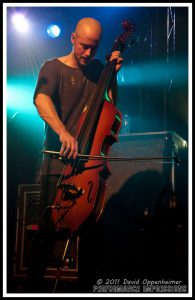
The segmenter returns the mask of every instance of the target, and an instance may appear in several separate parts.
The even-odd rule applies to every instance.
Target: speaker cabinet
[[[27,265],[32,239],[35,234],[37,229],[38,207],[40,199],[40,184],[21,184],[18,188],[18,194],[17,217],[16,235],[15,252],[14,275],[15,278],[26,277],[27,269]],[[72,281],[76,281],[78,273],[78,237],[76,237],[71,239],[68,248],[66,258],[63,265],[60,278],[65,280]],[[59,265],[62,259],[66,243],[67,240],[60,238],[56,243],[53,254],[51,262],[46,271],[45,278],[52,279],[56,278],[57,270],[57,265]]]
[[[187,205],[188,190],[187,192],[188,182],[187,157],[187,142],[174,132],[149,132],[147,133],[140,133],[119,135],[119,142],[112,145],[110,156],[114,157],[129,158],[128,160],[111,161],[110,163],[111,175],[107,182],[107,201],[109,202],[111,198],[117,195],[120,199],[124,197],[131,202],[134,199],[139,207],[139,211],[141,215],[153,213],[158,207],[160,205],[171,207],[173,205]],[[164,199],[168,197],[169,198],[168,202]]]
[[[123,135],[119,135],[119,142],[112,145],[110,156],[112,157],[131,158],[123,161],[110,161],[111,176],[107,182],[107,200],[102,219],[102,243],[103,247],[101,265],[102,278],[128,278],[133,280],[139,277],[156,279],[169,278],[187,278],[187,212],[188,196],[187,143],[179,135],[174,132],[151,132],[147,133],[142,133]]]

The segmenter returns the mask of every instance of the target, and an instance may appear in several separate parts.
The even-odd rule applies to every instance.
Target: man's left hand
[[[113,51],[111,54],[109,61],[117,60],[116,61],[116,69],[115,67],[116,72],[119,71],[119,70],[121,67],[123,59],[124,58],[120,57],[121,53],[120,51]]]

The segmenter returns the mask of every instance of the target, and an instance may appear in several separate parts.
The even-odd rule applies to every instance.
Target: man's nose
[[[91,56],[92,54],[92,50],[93,49],[89,48],[85,51],[85,53],[87,56]]]

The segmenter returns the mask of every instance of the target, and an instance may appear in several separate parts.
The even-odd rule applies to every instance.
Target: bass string
[[[73,178],[76,174],[79,168],[79,165],[81,161],[81,159],[77,159],[79,160],[75,160],[72,167],[71,172],[71,176],[68,178],[67,183],[69,185],[71,185],[72,184]],[[65,169],[66,168],[69,166],[65,164],[62,170],[60,175],[56,186],[58,187],[61,184],[63,184]],[[78,176],[75,181],[75,185],[78,184],[79,181],[79,177],[81,176]]]
[[[76,186],[79,182],[80,173],[79,175],[76,176],[77,175],[76,174],[79,169],[79,165],[81,161],[79,158],[78,160],[76,159],[73,164],[72,171],[71,170],[72,175],[70,177],[68,181],[68,184],[71,184],[74,176],[76,177],[76,179],[74,183]]]
[[[63,210],[63,212],[61,216],[63,215],[63,219],[64,219],[66,215],[66,224],[69,224],[71,221],[71,213],[72,209],[75,205],[76,202],[74,198],[69,204],[71,204],[65,209],[67,210]],[[73,181],[73,178],[75,178],[75,176],[79,168],[80,160],[79,158],[79,160],[75,160],[73,164],[71,172],[71,176],[68,178],[67,182],[68,186],[69,184],[70,186]],[[76,180],[74,181],[74,185],[77,186],[79,181],[80,173],[77,177],[76,175]]]
[[[65,164],[62,170],[57,183],[57,189],[60,188],[61,190],[60,197],[59,201],[60,209],[57,214],[57,221],[55,218],[55,226],[60,227],[61,227],[61,220],[65,220],[64,219],[66,215],[66,224],[70,223],[69,222],[70,216],[70,212],[75,203],[75,201],[72,202],[71,205],[66,207],[66,205],[64,206],[63,204],[64,194],[67,191],[63,190],[63,186],[59,187],[60,184],[63,184],[63,179],[65,171],[65,168],[68,166]],[[73,177],[76,174],[79,163],[79,161],[74,161],[74,163],[72,169],[73,171],[74,169],[74,173]],[[71,176],[68,180],[68,184],[71,184],[71,180],[72,174]],[[57,192],[55,199],[56,201],[57,194],[58,194]]]

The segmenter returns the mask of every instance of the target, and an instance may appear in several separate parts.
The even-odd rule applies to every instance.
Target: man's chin
[[[79,60],[81,66],[85,66],[89,64],[90,60],[89,60],[82,58]]]

